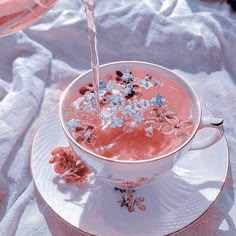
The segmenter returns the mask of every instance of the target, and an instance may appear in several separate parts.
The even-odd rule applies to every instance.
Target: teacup
[[[196,93],[190,85],[174,72],[168,69],[158,65],[145,62],[133,61],[122,61],[106,64],[100,66],[100,78],[105,77],[115,71],[124,71],[128,69],[131,71],[145,71],[151,74],[157,74],[177,85],[187,94],[188,101],[191,107],[192,115],[193,127],[189,135],[186,140],[174,149],[159,156],[154,156],[150,159],[136,160],[114,160],[98,154],[86,148],[76,141],[66,125],[66,115],[67,109],[73,102],[73,100],[80,88],[92,82],[92,71],[90,70],[75,79],[68,87],[65,91],[61,99],[60,106],[60,122],[70,145],[85,165],[89,167],[94,173],[102,178],[107,182],[118,188],[133,188],[138,187],[153,180],[156,177],[172,169],[174,165],[180,157],[184,157],[185,153],[190,150],[198,150],[210,147],[221,139],[223,135],[223,121],[221,118],[213,116],[202,116],[200,103]],[[201,140],[196,140],[195,137],[198,131],[207,127],[213,128],[217,132],[213,132],[207,139]]]

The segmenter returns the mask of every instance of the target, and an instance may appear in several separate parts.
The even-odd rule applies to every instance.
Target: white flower
[[[81,122],[77,119],[72,119],[66,123],[67,127],[72,130],[73,130],[77,127],[81,125]]]
[[[138,113],[139,114],[135,114],[133,117],[133,120],[136,122],[140,123],[144,121],[144,119],[145,119],[143,115]]]
[[[163,106],[166,101],[166,100],[161,94],[157,94],[156,96],[151,99],[151,101],[154,106],[158,106],[159,107]]]
[[[73,107],[77,110],[84,110],[84,108],[83,103],[85,99],[83,98],[85,97],[81,97],[79,98],[73,102]]]
[[[94,99],[89,99],[91,100],[88,100],[86,105],[90,108],[93,108],[94,106]]]
[[[148,80],[142,79],[141,81],[141,85],[139,86],[146,88],[144,89],[148,89],[154,87],[154,84],[152,83]]]
[[[112,95],[107,98],[107,102],[112,106],[120,106],[125,105],[125,101],[124,97],[123,97],[119,95]]]
[[[132,84],[130,83],[128,83],[125,89],[125,94],[128,95],[132,95],[130,94],[134,93],[134,88]]]
[[[124,82],[128,83],[134,80],[134,78],[132,74],[131,74],[129,70],[125,71],[127,72],[124,72],[121,78]]]
[[[82,108],[86,110],[88,108],[94,108],[94,93],[88,93],[83,99],[80,103],[79,105],[83,107]],[[77,102],[79,100],[78,98]],[[75,105],[74,103],[73,105]]]
[[[155,85],[162,86],[163,86],[163,83],[158,79],[154,79]]]
[[[153,77],[147,74],[144,78],[144,80],[149,80],[149,82],[152,78]]]
[[[193,127],[193,121],[188,119],[181,122],[177,116],[172,116],[170,120],[169,118],[166,123],[164,123],[159,127],[159,131],[164,134],[169,135],[173,133],[174,133],[176,138],[179,139],[186,139],[190,136],[190,132]]]
[[[122,113],[126,118],[128,115],[132,116],[136,114],[137,112],[137,111],[134,106],[134,104],[130,105],[127,105],[123,108]]]
[[[138,106],[140,106],[140,108],[145,110],[146,109],[150,106],[150,104],[149,100],[142,99],[138,102]]]
[[[122,127],[123,123],[123,120],[120,118],[119,117],[115,117],[111,122],[110,128],[111,126],[111,128]]]
[[[85,140],[89,140],[91,137],[92,131],[88,129],[88,130],[85,131],[83,135],[85,139]]]
[[[104,91],[111,90],[113,88],[113,84],[111,80],[108,81],[108,82],[101,80],[99,82],[99,89],[102,90],[106,90]]]

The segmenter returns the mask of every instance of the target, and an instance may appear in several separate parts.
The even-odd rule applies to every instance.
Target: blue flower
[[[83,104],[84,105],[85,98],[83,97],[81,97],[79,98],[73,102],[73,107],[77,110],[83,110],[84,108]]]
[[[92,93],[90,93],[86,96],[85,105],[86,106],[90,108],[94,108],[95,104],[94,98],[94,94]]]
[[[163,83],[158,79],[154,79],[155,85],[162,86],[163,86]]]
[[[125,100],[124,97],[123,97],[119,95],[112,95],[108,97],[107,100],[108,103],[113,106],[121,106],[125,104]]]
[[[129,70],[125,71],[127,72],[124,72],[121,78],[124,82],[129,83],[134,80],[134,78],[132,74],[131,74]]]
[[[146,123],[146,126],[148,126],[143,129],[145,129],[145,133],[147,137],[152,137],[153,135],[153,133],[154,129],[152,124],[150,124]]]
[[[106,90],[107,83],[105,81],[101,80],[99,82],[99,89],[102,90]]]
[[[150,105],[150,104],[149,100],[142,99],[138,102],[138,106],[142,109],[146,110]]]
[[[163,106],[166,100],[161,94],[157,94],[156,96],[151,99],[151,101],[154,107],[155,106],[159,106],[159,107]]]
[[[140,123],[144,121],[144,119],[145,119],[143,115],[138,113],[139,114],[135,114],[133,117],[133,120],[136,122]]]
[[[83,135],[85,139],[85,140],[89,140],[91,137],[91,133],[92,135],[91,129],[90,131],[89,129],[85,131]]]
[[[101,80],[99,82],[99,89],[102,90],[111,90],[113,88],[113,84],[111,80],[108,81],[108,82]]]
[[[127,105],[123,108],[122,112],[124,116],[130,115],[131,116],[135,115],[137,112],[137,111],[134,106],[133,104],[131,105]]]
[[[141,81],[141,85],[139,86],[146,88],[144,89],[148,89],[155,86],[154,85],[153,83],[152,83],[148,80],[142,79]]]
[[[111,126],[111,128],[122,127],[123,123],[123,120],[120,118],[119,117],[115,117],[111,122],[110,128]]]
[[[125,94],[128,95],[132,95],[130,94],[134,93],[134,86],[130,83],[128,83],[125,89]]]
[[[72,130],[73,130],[77,127],[81,125],[81,122],[77,119],[72,119],[66,123],[67,127]]]

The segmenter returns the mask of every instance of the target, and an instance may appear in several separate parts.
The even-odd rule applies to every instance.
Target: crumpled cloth
[[[177,235],[189,236],[193,235],[210,236],[231,236],[236,235],[236,205],[234,201],[236,173],[236,145],[236,128],[235,124],[236,116],[236,13],[232,12],[228,4],[222,4],[218,1],[162,0],[131,0],[127,1],[105,0],[98,0],[96,6],[96,22],[98,34],[98,47],[101,64],[121,60],[140,60],[159,64],[168,67],[185,78],[194,88],[202,101],[215,114],[223,117],[225,121],[225,135],[229,143],[230,159],[231,163],[225,187],[214,205],[198,222]],[[23,31],[7,37],[0,38],[0,236],[15,236],[80,235],[75,229],[63,222],[60,218],[50,211],[46,205],[38,195],[33,183],[30,171],[30,160],[31,148],[34,136],[47,114],[58,102],[63,91],[68,84],[81,73],[90,68],[90,56],[86,20],[82,1],[76,0],[61,0],[57,6],[33,25]]]

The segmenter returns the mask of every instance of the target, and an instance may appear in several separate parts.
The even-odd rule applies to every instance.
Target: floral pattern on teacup
[[[133,189],[125,189],[115,188],[115,191],[120,191],[122,198],[123,199],[117,202],[120,204],[120,207],[126,207],[128,210],[128,212],[134,212],[136,207],[140,210],[143,211],[147,210],[146,209],[145,205],[143,203],[145,199],[144,197],[135,197],[135,190]]]

